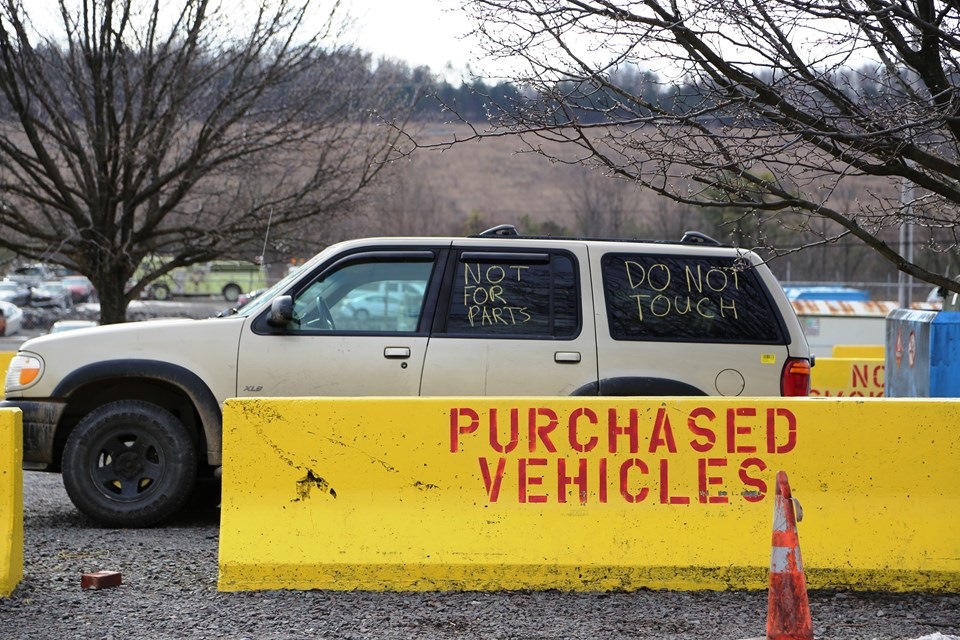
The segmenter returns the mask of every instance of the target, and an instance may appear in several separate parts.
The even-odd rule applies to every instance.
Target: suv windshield
[[[281,291],[301,277],[301,271],[309,266],[314,261],[312,261],[290,272],[282,279],[246,303],[238,307],[232,308],[219,314],[220,317],[229,316],[235,314],[245,316],[255,313],[262,307],[266,305]]]

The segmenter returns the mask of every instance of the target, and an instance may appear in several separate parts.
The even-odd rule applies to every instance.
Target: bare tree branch
[[[222,256],[251,258],[261,252],[269,218],[271,240],[288,243],[321,239],[325,227],[350,212],[353,199],[374,179],[390,155],[397,133],[379,125],[381,116],[403,121],[411,106],[391,103],[390,74],[376,73],[368,57],[338,43],[338,2],[319,24],[310,0],[279,0],[220,4],[206,0],[60,0],[57,25],[35,24],[21,0],[0,0],[0,246],[26,257],[58,263],[88,275],[100,293],[102,322],[123,321],[127,304],[148,282],[127,283],[147,254],[170,255],[169,269]]]
[[[528,150],[556,157],[556,142],[579,150],[556,159],[598,165],[608,174],[684,204],[739,209],[759,215],[820,219],[834,224],[832,230],[805,224],[793,247],[768,245],[772,255],[852,235],[904,273],[956,291],[960,286],[921,257],[910,261],[895,245],[896,232],[906,224],[926,229],[936,245],[957,256],[960,251],[960,66],[960,14],[955,3],[938,0],[895,2],[888,0],[683,0],[464,0],[490,52],[513,65],[513,80],[524,88],[526,99],[498,106],[489,129],[476,128],[464,141],[503,135],[520,135]],[[852,200],[836,201],[840,185],[870,177],[876,186]],[[629,69],[646,70],[639,83],[624,85],[617,77]]]

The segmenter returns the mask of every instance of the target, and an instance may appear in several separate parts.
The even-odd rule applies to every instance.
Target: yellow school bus
[[[211,296],[222,295],[227,302],[235,302],[242,293],[264,288],[267,286],[264,268],[260,265],[253,262],[238,260],[219,260],[175,268],[169,273],[151,283],[146,290],[147,297],[158,300],[166,300],[173,296]]]

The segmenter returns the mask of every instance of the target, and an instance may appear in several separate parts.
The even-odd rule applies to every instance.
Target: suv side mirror
[[[276,298],[272,301],[270,314],[267,319],[269,325],[275,327],[285,327],[293,320],[293,301],[291,295],[283,295]]]

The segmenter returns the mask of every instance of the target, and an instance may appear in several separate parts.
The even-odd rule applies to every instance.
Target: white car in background
[[[344,298],[340,305],[340,313],[361,321],[371,318],[381,318],[397,315],[404,302],[403,297],[397,294],[385,294],[372,292]],[[412,313],[416,314],[419,309],[414,309]],[[335,314],[337,309],[331,309]]]
[[[18,306],[23,306],[29,304],[31,293],[31,287],[25,283],[4,279],[0,281],[0,301],[8,302]]]
[[[23,318],[23,313],[21,309],[12,303],[4,301],[0,301],[0,336],[7,336],[19,333],[22,328]]]
[[[73,305],[73,297],[68,287],[59,281],[45,281],[31,288],[30,306],[35,307],[54,307],[62,309],[70,309]]]

